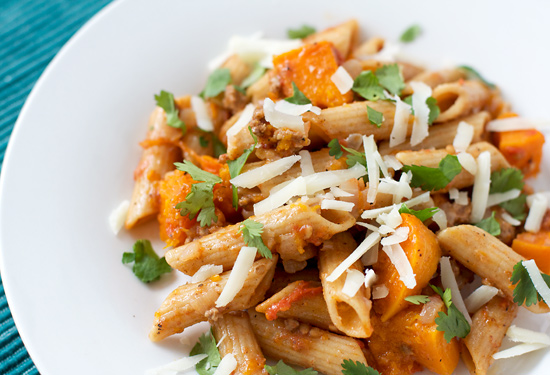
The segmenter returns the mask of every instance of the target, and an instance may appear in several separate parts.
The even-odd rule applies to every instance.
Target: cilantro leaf
[[[222,179],[218,176],[202,170],[186,159],[183,163],[174,163],[178,170],[189,173],[195,181],[204,181],[195,183],[191,187],[191,192],[187,194],[185,201],[181,202],[176,205],[176,209],[179,209],[181,216],[189,215],[190,220],[196,217],[202,227],[213,224],[211,222],[217,222],[218,218],[215,213],[215,207],[213,199],[213,188],[215,184],[222,182]]]
[[[444,338],[448,343],[455,337],[465,338],[469,333],[471,328],[470,325],[464,316],[456,307],[452,302],[451,290],[448,288],[443,292],[441,288],[433,285],[429,285],[442,299],[447,309],[447,314],[440,311],[437,318],[434,319],[437,326],[436,330],[444,332]]]
[[[287,30],[287,34],[288,38],[293,39],[302,39],[316,32],[316,30],[314,27],[307,25],[303,25],[299,28],[295,29],[289,29]]]
[[[495,212],[493,211],[490,217],[488,217],[482,220],[476,224],[474,225],[484,230],[490,234],[494,236],[498,236],[501,232],[501,228],[499,223],[495,218]]]
[[[516,168],[504,168],[491,173],[491,184],[489,194],[502,193],[513,189],[517,189],[522,190],[524,185],[522,172]]]
[[[210,141],[205,137],[202,134],[199,138],[199,142],[201,147],[205,148],[208,147]]]
[[[227,152],[226,148],[219,138],[213,133],[212,132],[212,137],[214,156],[217,158]]]
[[[313,370],[311,367],[301,371],[298,371],[291,367],[287,365],[281,360],[274,366],[270,366],[266,365],[264,367],[267,372],[271,375],[318,375],[317,371]]]
[[[368,118],[370,123],[377,126],[379,128],[380,128],[383,121],[384,121],[384,117],[382,112],[379,112],[373,109],[367,105],[367,110]]]
[[[234,89],[238,91],[240,93],[244,95],[246,95],[246,91],[245,88],[237,85],[233,84]]]
[[[379,68],[375,71],[375,75],[378,80],[380,85],[386,89],[394,95],[400,95],[402,90],[406,87],[401,73],[397,64],[388,64],[390,65],[385,65]]]
[[[293,96],[285,99],[284,100],[290,103],[300,105],[311,104],[311,102],[298,88],[294,82],[292,82],[293,92]]]
[[[408,96],[403,99],[402,101],[411,106],[411,112],[414,116],[414,109],[412,107],[412,94]]]
[[[263,233],[264,225],[251,219],[247,219],[242,222],[239,231],[243,233],[244,242],[249,246],[257,248],[259,253],[264,257],[270,259],[272,258],[272,254],[269,248],[264,244],[261,234]]]
[[[508,201],[498,204],[511,215],[516,219],[521,221],[525,219],[526,215],[526,208],[527,194],[520,194],[518,197]]]
[[[133,246],[133,253],[127,252],[123,253],[122,262],[123,264],[134,263],[132,270],[136,277],[138,277],[143,282],[147,283],[158,280],[162,274],[171,272],[172,268],[167,263],[164,257],[160,258],[153,249],[150,241],[141,239],[136,241]]]
[[[154,96],[156,103],[156,105],[164,110],[166,115],[167,125],[172,127],[181,129],[184,135],[186,131],[186,126],[184,122],[180,120],[179,116],[179,112],[176,107],[173,94],[163,90],[161,90],[160,94]]]
[[[364,363],[358,361],[354,362],[351,358],[343,361],[341,365],[343,369],[342,372],[345,375],[380,375],[380,373],[371,367],[364,364]]]
[[[418,25],[413,25],[406,29],[403,33],[400,38],[401,42],[408,43],[414,41],[422,32],[422,28]]]
[[[437,168],[425,167],[427,166],[407,165],[403,166],[402,170],[405,172],[411,171],[413,175],[411,183],[412,187],[419,187],[426,191],[433,190],[440,190],[449,184],[455,176],[461,172],[462,168],[456,155],[446,155],[440,162]]]
[[[537,303],[538,301],[542,301],[542,298],[536,289],[525,267],[523,265],[521,260],[514,266],[512,275],[510,280],[513,285],[517,284],[514,289],[513,294],[513,301],[519,305],[525,304],[527,307]],[[550,287],[550,276],[541,272],[542,276],[547,285]]]
[[[256,63],[250,74],[241,82],[241,86],[239,86],[243,89],[247,88],[260,79],[264,74],[266,70],[267,69],[263,67],[257,63]]]
[[[403,213],[410,214],[416,216],[419,220],[424,221],[432,217],[433,217],[433,215],[439,211],[439,208],[435,207],[428,208],[420,210],[414,210],[409,208],[404,204],[402,204],[399,210],[399,213]]]
[[[403,299],[406,301],[407,301],[416,305],[424,304],[430,301],[429,296],[423,295],[416,295],[412,296],[409,296]]]
[[[496,87],[493,83],[488,82],[484,77],[482,77],[480,73],[470,66],[464,65],[457,67],[460,69],[464,71],[465,72],[468,79],[472,79],[481,81],[483,83],[490,88],[493,89]]]
[[[432,97],[430,97],[426,99],[426,105],[427,103],[429,109],[428,124],[432,125],[435,120],[439,116],[440,112],[440,108],[438,107],[436,99]]]
[[[367,70],[360,73],[355,79],[352,88],[352,90],[361,96],[365,99],[372,101],[376,101],[380,99],[384,99],[386,97],[383,89],[379,84],[379,80],[372,72]]]
[[[212,72],[208,78],[206,85],[202,93],[203,98],[208,98],[215,97],[221,93],[225,91],[227,85],[231,83],[231,77],[229,69],[225,68],[219,68]]]
[[[244,150],[243,154],[234,160],[230,160],[227,162],[229,169],[230,177],[233,178],[237,177],[240,173],[242,169],[248,158],[255,148],[257,144],[258,140],[254,133],[252,132],[251,127],[248,127],[250,133],[255,143],[249,148]],[[238,207],[238,191],[236,186],[232,185],[232,190],[233,198],[232,196],[233,201],[232,202],[235,209],[239,208]]]
[[[340,159],[343,155],[343,151],[339,143],[338,139],[333,139],[328,143],[329,149],[329,154],[330,156],[334,156],[336,159]]]
[[[199,337],[199,341],[193,348],[190,353],[190,356],[201,354],[205,354],[208,356],[196,364],[195,368],[199,375],[212,375],[215,371],[221,361],[221,357],[218,349],[216,345],[216,341],[211,331],[205,333]]]

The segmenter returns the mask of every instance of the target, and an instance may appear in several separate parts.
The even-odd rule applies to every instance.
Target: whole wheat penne
[[[167,144],[161,144],[148,147],[143,152],[141,160],[134,173],[134,178],[135,182],[132,196],[128,212],[125,223],[125,227],[129,229],[154,217],[159,212],[158,191],[158,184],[165,174],[174,169],[173,163],[181,159],[181,152],[178,147]]]
[[[424,83],[433,89],[439,85],[446,83],[454,82],[466,77],[464,71],[460,69],[443,69],[445,70],[433,71],[425,71],[418,74],[411,78],[410,81],[422,82]],[[402,90],[402,95],[406,96],[412,94],[413,92],[409,84]]]
[[[464,338],[463,343],[466,350],[462,350],[462,357],[468,369],[472,375],[485,375],[494,360],[492,356],[499,350],[503,339],[507,331],[517,314],[517,305],[503,297],[496,296],[473,315],[470,333]]]
[[[348,359],[366,364],[367,362],[358,341],[354,338],[342,336],[302,323],[292,320],[279,319],[272,321],[268,321],[263,314],[249,310],[252,326],[263,352],[269,357],[282,360],[289,364],[293,364],[307,368],[310,367],[327,375],[340,375],[342,370],[341,364],[343,359]]]
[[[519,262],[525,259],[495,237],[477,227],[469,225],[459,225],[440,231],[437,236],[443,252],[451,256],[472,271],[488,281],[492,285],[500,289],[508,299],[512,299],[514,287],[510,280],[513,271],[513,267]],[[550,311],[550,310],[544,303],[540,302],[525,308],[535,313],[545,313]]]
[[[435,122],[446,122],[464,116],[482,109],[488,102],[490,98],[490,92],[488,88],[478,81],[469,80],[458,82],[441,84],[434,88],[432,95],[436,100],[437,104],[441,111]]]
[[[270,81],[273,76],[271,71],[265,74],[259,79],[250,86],[246,91],[247,96],[251,98],[252,102],[257,105],[259,101],[263,100],[268,96],[270,89]]]
[[[218,346],[221,358],[228,354],[232,354],[235,358],[237,362],[237,367],[234,373],[236,375],[268,375],[264,367],[266,360],[261,350],[252,328],[248,314],[243,311],[225,313],[216,320],[211,322],[212,330]]]
[[[318,265],[320,272],[320,276],[323,287],[323,293],[332,322],[339,330],[352,337],[362,338],[366,338],[370,336],[372,332],[372,326],[370,320],[370,314],[372,303],[370,300],[370,288],[366,288],[363,284],[353,298],[343,293],[342,290],[346,280],[346,273],[342,274],[337,280],[330,282],[326,278],[356,249],[357,245],[350,233],[346,232],[336,235],[324,242],[319,255]],[[363,267],[360,261],[356,261],[349,269],[363,271]]]
[[[373,55],[379,52],[384,47],[385,41],[382,37],[372,37],[361,44],[351,52],[354,58],[363,59],[366,57]]]
[[[388,141],[382,141],[378,147],[378,149],[381,155],[407,150],[415,151],[425,149],[433,149],[444,148],[448,145],[452,144],[459,124],[460,122],[464,121],[473,126],[474,126],[474,135],[472,141],[474,143],[481,141],[485,125],[491,118],[488,112],[483,111],[476,114],[455,120],[431,126],[429,130],[429,135],[419,144],[415,146],[411,146],[408,140],[401,144],[390,148]]]
[[[403,165],[416,165],[436,168],[441,160],[449,153],[445,150],[437,150],[404,151],[396,153],[396,157]],[[485,142],[479,142],[470,146],[467,151],[476,159],[482,151],[489,151],[491,155],[491,171],[494,171],[510,167],[510,165],[498,149],[489,143]],[[444,188],[437,191],[440,193],[446,192],[453,188],[461,189],[467,187],[472,186],[474,182],[474,176],[463,168],[461,172]]]
[[[231,82],[236,85],[240,85],[243,80],[251,73],[252,67],[239,56],[235,54],[231,56],[222,64],[221,68],[225,68],[229,70],[231,77]]]
[[[182,332],[186,328],[201,321],[216,320],[222,313],[250,308],[262,300],[264,295],[271,283],[278,257],[276,255],[271,259],[262,259],[255,262],[250,270],[242,288],[231,302],[222,308],[216,308],[216,301],[227,283],[231,271],[224,272],[216,282],[211,279],[202,282],[185,284],[174,290],[165,300],[155,314],[154,323],[149,334],[150,341],[159,341],[171,335]]]
[[[333,324],[328,311],[326,303],[323,297],[323,292],[321,282],[299,280],[291,283],[268,299],[256,306],[256,311],[265,314],[268,320],[273,320],[277,318],[289,318],[327,330],[335,332],[339,332],[335,325]]]
[[[277,252],[281,246],[281,235],[294,235],[295,250],[294,254],[299,257],[306,244],[310,243],[320,245],[325,240],[340,232],[345,231],[355,224],[355,219],[348,213],[341,211],[326,212],[300,203],[285,206],[252,219],[263,224],[264,228],[262,236],[264,242],[273,252]],[[226,227],[192,242],[166,252],[166,260],[173,267],[189,275],[194,274],[202,265],[209,264],[223,265],[224,270],[231,269],[242,246],[245,246],[243,236],[240,232],[240,223]],[[287,250],[285,256],[289,255]]]
[[[326,29],[320,32],[315,33],[305,38],[303,43],[314,43],[322,41],[326,41],[331,42],[343,58],[346,58],[357,42],[359,28],[356,20],[354,19],[334,27]]]

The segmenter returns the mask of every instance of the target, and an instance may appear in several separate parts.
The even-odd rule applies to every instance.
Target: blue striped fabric
[[[59,50],[80,27],[111,0],[0,0],[0,167],[3,161],[6,148],[13,127],[23,104],[35,83],[47,65]],[[0,278],[0,374],[10,375],[39,374],[23,344],[15,326],[6,299],[3,286]]]

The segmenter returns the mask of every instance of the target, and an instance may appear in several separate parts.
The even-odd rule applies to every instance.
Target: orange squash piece
[[[546,231],[541,231],[536,233],[531,233],[527,232],[521,233],[513,240],[512,247],[514,251],[528,259],[534,259],[537,265],[542,272],[546,274],[550,274],[550,232]]]
[[[387,297],[380,299],[374,301],[374,308],[377,313],[381,314],[381,320],[384,322],[409,305],[410,303],[404,300],[406,297],[420,294],[421,290],[426,287],[436,271],[441,254],[441,250],[438,244],[436,236],[417,218],[413,215],[407,214],[401,214],[403,221],[400,227],[409,227],[409,232],[408,239],[400,244],[404,251],[412,267],[416,280],[416,286],[412,289],[408,289],[400,279],[399,274],[387,255],[381,250],[378,261],[373,267],[378,277],[378,283],[384,283],[389,290]]]
[[[315,44],[307,44],[302,47],[274,57],[273,62],[276,76],[279,78],[283,95],[288,98],[293,95],[292,81],[296,85],[313,104],[322,108],[337,106],[353,101],[353,94],[351,90],[345,94],[341,94],[336,85],[332,82],[331,78],[338,68],[342,60],[338,52],[330,42],[323,41]]]

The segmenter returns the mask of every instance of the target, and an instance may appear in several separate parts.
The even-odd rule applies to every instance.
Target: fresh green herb
[[[440,311],[437,318],[434,319],[437,326],[436,330],[444,332],[444,338],[448,343],[455,337],[465,338],[469,333],[471,328],[470,325],[464,316],[456,307],[452,302],[451,297],[451,291],[448,287],[444,293],[441,288],[433,285],[429,285],[442,299],[447,309],[447,314]]]
[[[365,99],[372,101],[375,101],[386,98],[383,88],[380,86],[378,78],[372,72],[367,70],[360,73],[355,79],[352,88],[352,90],[361,96]]]
[[[330,156],[334,156],[336,159],[340,159],[343,155],[343,151],[340,144],[339,143],[338,139],[333,139],[328,143],[329,149],[329,154]]]
[[[514,266],[512,275],[510,280],[513,285],[517,284],[514,289],[513,294],[513,301],[519,305],[525,304],[527,307],[537,303],[538,301],[542,301],[542,298],[536,289],[531,279],[527,270],[522,263],[522,261],[520,261]],[[541,272],[541,275],[548,286],[550,287],[550,276]]]
[[[216,341],[211,331],[199,336],[199,341],[193,348],[190,353],[190,356],[201,354],[205,354],[208,356],[195,365],[196,369],[199,375],[212,375],[215,371],[221,361],[221,357],[218,349],[216,343]]]
[[[481,81],[483,83],[490,88],[493,89],[496,87],[493,83],[489,82],[478,72],[473,68],[469,66],[464,65],[457,67],[460,69],[464,71],[465,72],[468,79],[473,79]]]
[[[341,365],[343,369],[342,372],[345,375],[380,375],[380,373],[371,367],[364,364],[364,363],[358,361],[354,362],[351,358],[343,361]]]
[[[410,214],[416,216],[419,220],[424,221],[432,217],[433,217],[433,215],[439,211],[439,208],[435,207],[428,208],[420,210],[414,210],[409,208],[404,204],[402,204],[399,210],[399,213],[403,213]]]
[[[490,194],[501,193],[514,189],[522,190],[524,186],[523,175],[519,169],[513,168],[504,168],[491,173],[491,179]],[[527,196],[525,194],[521,194],[517,198],[501,203],[500,206],[508,212],[515,218],[519,220],[525,219],[526,215],[526,200]]]
[[[293,104],[300,105],[311,104],[311,102],[298,88],[294,82],[292,82],[293,92],[293,96],[285,99],[284,100],[288,102]]]
[[[457,175],[461,172],[462,168],[456,155],[446,155],[440,162],[437,168],[413,165],[406,165],[401,169],[405,172],[411,171],[413,175],[411,183],[412,187],[421,187],[424,191],[435,190],[440,190],[449,184],[453,179]]]
[[[412,107],[412,94],[408,96],[403,99],[402,101],[411,106],[411,112],[414,116],[414,109]]]
[[[270,259],[272,258],[272,254],[269,248],[264,244],[261,234],[263,233],[264,225],[251,219],[247,219],[242,222],[239,231],[243,233],[244,242],[249,246],[257,248],[259,253],[264,257]]]
[[[246,95],[246,91],[245,88],[237,85],[233,84],[234,89],[240,93],[244,95]]]
[[[380,128],[383,121],[384,121],[384,117],[382,112],[379,112],[373,109],[367,105],[367,110],[368,118],[370,123],[377,126],[379,128]]]
[[[414,41],[422,32],[422,28],[418,25],[415,25],[411,26],[401,35],[400,40],[405,43],[408,43]]]
[[[298,371],[287,365],[281,360],[274,366],[270,366],[266,365],[264,367],[267,372],[271,375],[317,375],[317,371],[313,370],[311,367],[301,371]]]
[[[518,197],[508,201],[500,203],[500,206],[516,219],[521,221],[525,219],[527,215],[526,208],[527,195],[522,193]]]
[[[159,95],[155,95],[156,105],[164,110],[166,114],[167,125],[176,128],[181,129],[184,135],[186,131],[186,126],[184,122],[180,120],[179,116],[179,112],[176,108],[173,94],[166,91],[162,90]]]
[[[224,145],[218,137],[213,133],[212,134],[213,150],[216,158],[226,153],[227,153],[227,151]]]
[[[316,30],[314,27],[307,25],[303,25],[299,28],[295,29],[289,29],[287,30],[287,34],[288,38],[293,39],[302,39],[316,32]]]
[[[426,99],[426,103],[428,106],[429,110],[428,125],[432,125],[435,120],[439,116],[440,112],[440,108],[438,107],[436,99],[432,97],[430,97]]]
[[[406,301],[412,303],[416,305],[424,304],[430,301],[429,296],[423,295],[416,295],[412,296],[409,296],[403,299]]]
[[[218,176],[202,170],[186,159],[183,163],[173,163],[178,170],[189,173],[195,181],[203,181],[192,184],[191,191],[186,197],[185,201],[178,203],[176,206],[182,216],[189,215],[189,219],[194,219],[196,215],[201,227],[213,224],[211,222],[217,222],[218,218],[215,213],[215,208],[213,198],[213,188],[215,184],[222,182],[222,179]]]
[[[349,168],[353,167],[355,164],[359,163],[367,168],[366,163],[366,158],[364,153],[355,150],[341,145],[337,139],[334,139],[329,142],[329,155],[333,156],[337,159],[343,156],[343,149],[349,153],[346,157],[346,162]]]
[[[495,212],[493,211],[490,217],[488,217],[482,220],[476,224],[474,225],[484,230],[490,234],[494,236],[498,236],[501,232],[501,228],[499,223],[495,218]]]
[[[263,67],[257,63],[256,63],[251,73],[242,81],[241,86],[244,90],[250,86],[261,78],[264,74],[266,70],[267,69]]]
[[[159,257],[154,250],[149,240],[145,240],[141,239],[136,241],[133,246],[133,252],[123,252],[122,264],[134,263],[132,270],[136,277],[137,277],[143,282],[147,283],[158,280],[162,274],[171,272],[172,268],[167,263],[164,257],[160,258]]]
[[[390,65],[385,65],[379,68],[375,71],[376,78],[378,79],[380,85],[394,95],[400,95],[402,90],[406,87],[401,73],[397,64],[388,64]]]
[[[231,83],[231,77],[229,69],[225,68],[219,68],[212,72],[208,78],[206,86],[201,94],[205,98],[210,98],[215,97],[221,93],[225,91],[227,85]]]
[[[205,148],[208,147],[210,141],[205,137],[202,134],[199,138],[199,142],[201,147]]]
[[[244,150],[243,154],[234,160],[230,160],[227,162],[229,169],[230,177],[233,178],[237,177],[241,172],[242,169],[248,158],[255,148],[257,144],[258,140],[254,133],[252,132],[251,127],[248,127],[250,133],[254,141],[254,143],[251,147]],[[236,186],[232,185],[232,195],[233,193],[232,201],[234,208],[237,209],[238,207],[238,192]]]

